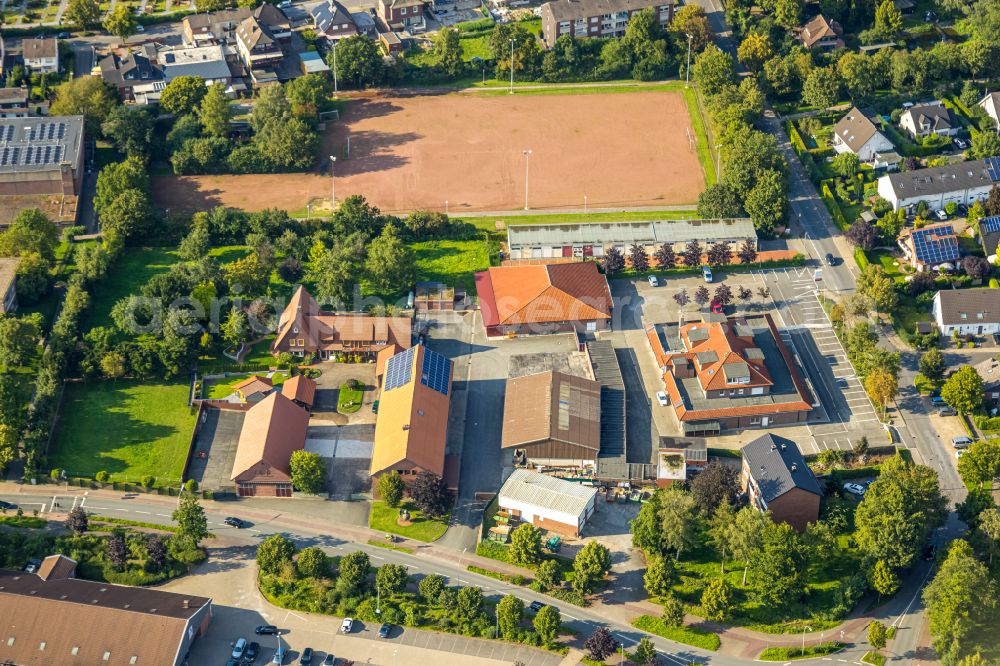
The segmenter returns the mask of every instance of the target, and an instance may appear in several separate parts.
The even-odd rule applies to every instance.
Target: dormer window
[[[965,312],[959,314],[961,320],[967,320],[968,318],[968,317],[967,313],[963,313]]]

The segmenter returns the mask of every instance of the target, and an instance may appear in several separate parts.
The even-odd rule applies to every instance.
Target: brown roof
[[[612,300],[607,281],[594,262],[573,262],[558,264],[492,267],[475,275],[484,324],[488,326],[604,319],[611,318]]]
[[[555,371],[549,371],[507,380],[501,448],[524,448],[534,443],[544,443],[550,440],[556,440],[596,451],[600,451],[600,382]]]
[[[56,664],[106,664],[110,666],[174,664],[187,622],[204,607],[212,602],[209,598],[178,594],[150,588],[122,586],[70,578],[42,580],[38,575],[0,569],[0,662],[29,665]]]
[[[254,375],[232,386],[235,391],[242,391],[247,394],[265,391],[273,387],[273,383],[271,379],[267,377],[263,377]]]
[[[51,555],[45,558],[38,570],[38,576],[46,581],[74,577],[77,564],[75,560],[60,554],[58,555]]]
[[[23,59],[56,58],[58,54],[57,38],[32,38],[24,39],[22,43]]]
[[[246,412],[235,457],[231,479],[235,481],[254,481],[259,476],[267,476],[270,481],[290,481],[289,461],[293,452],[304,448],[310,414],[280,393],[273,392]]]
[[[26,87],[18,87],[16,88],[0,88],[0,102],[6,103],[15,102],[19,102],[23,103],[27,101],[28,97],[28,91]]]
[[[298,375],[282,383],[281,393],[287,398],[312,406],[315,396],[317,386],[316,382],[312,379],[303,375]]]
[[[744,331],[730,323],[702,323],[687,324],[681,328],[681,335],[685,342],[687,353],[681,355],[695,362],[696,371],[700,384],[705,391],[731,388],[727,380],[736,375],[734,365],[745,364],[745,368],[739,367],[749,378],[749,382],[738,384],[742,388],[773,385],[762,355],[750,352],[751,349],[758,349],[749,330]]]
[[[803,43],[809,49],[822,39],[829,37],[835,37],[839,40],[842,38],[843,30],[837,21],[833,20],[828,21],[823,15],[817,15],[804,26],[801,31],[800,36]]]
[[[852,107],[848,113],[834,126],[834,133],[855,153],[859,152],[864,146],[878,131],[873,122],[856,107]]]

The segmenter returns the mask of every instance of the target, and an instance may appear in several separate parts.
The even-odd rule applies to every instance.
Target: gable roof
[[[579,517],[592,504],[597,493],[597,489],[524,469],[516,469],[504,483],[498,493],[499,500],[507,499]]]
[[[328,1],[315,6],[310,11],[315,27],[321,31],[325,32],[329,29],[346,23],[350,27],[357,28],[355,21],[351,13],[337,0],[328,0]]]
[[[260,392],[264,392],[273,388],[273,382],[270,378],[255,375],[233,385],[233,391],[241,391],[248,395]]]
[[[997,248],[1000,243],[1000,216],[994,216],[981,219],[979,223],[979,231],[981,242],[987,258],[993,255],[997,254]]]
[[[501,448],[523,448],[534,443],[555,440],[599,452],[600,448],[601,412],[600,407],[601,385],[596,381],[556,371],[548,371],[507,380]]]
[[[904,239],[912,245],[914,257],[919,262],[930,265],[936,265],[946,262],[957,261],[960,255],[960,250],[956,234],[950,223],[942,223],[927,226],[920,229],[907,230]]]
[[[893,192],[898,199],[910,199],[943,194],[981,187],[989,187],[994,182],[986,160],[974,160],[912,171],[898,172],[882,176],[890,185]]]
[[[58,54],[58,45],[56,37],[50,38],[27,38],[22,41],[22,55],[24,59],[46,59],[57,58]]]
[[[975,289],[947,290],[938,291],[934,298],[940,303],[940,325],[953,325],[987,323],[1000,323],[1000,290],[985,288],[973,288]]]
[[[579,320],[610,319],[612,306],[611,294],[605,276],[599,273],[596,262],[573,262],[558,264],[492,267],[484,272],[476,273],[475,277],[484,324],[488,326],[545,323]]]
[[[281,393],[273,392],[246,412],[238,443],[231,479],[236,481],[253,479],[253,467],[264,461],[276,474],[273,478],[285,481],[290,479],[289,462],[292,453],[304,448],[308,428],[309,414]]]
[[[954,121],[950,110],[942,104],[920,104],[912,107],[905,111],[903,115],[908,115],[912,118],[917,129],[920,129],[922,125],[929,124],[931,131],[946,129],[951,129],[954,125]]]
[[[700,383],[704,391],[719,390],[736,387],[747,388],[774,385],[764,361],[764,356],[754,342],[752,332],[731,323],[701,323],[689,323],[681,327],[681,334],[688,352],[682,356],[696,361],[695,368]],[[747,379],[739,383],[729,383],[729,379]]]
[[[387,361],[383,377],[370,471],[374,475],[401,465],[415,466],[443,477],[449,414],[453,362],[420,344],[397,354]]]
[[[237,29],[236,33],[237,39],[241,41],[248,50],[253,50],[259,46],[265,47],[275,43],[275,40],[271,33],[270,27],[263,21],[258,19],[254,16],[250,16],[242,21]]]
[[[801,28],[800,36],[804,45],[808,48],[810,48],[823,39],[829,37],[836,37],[839,41],[842,37],[843,31],[839,23],[835,20],[828,20],[821,14],[816,16]]]
[[[1000,120],[1000,92],[993,92],[985,94],[984,98],[977,103],[980,106],[995,120]]]
[[[755,482],[765,502],[771,502],[794,488],[798,488],[822,497],[822,491],[818,482],[807,465],[797,445],[789,439],[768,433],[745,445],[741,451],[747,470]]]
[[[314,380],[304,375],[296,375],[282,384],[281,393],[291,400],[298,401],[310,406],[314,403],[314,401],[317,384]]]
[[[854,153],[858,153],[879,132],[873,122],[856,107],[852,107],[849,111],[834,127],[834,132]]]
[[[74,577],[77,564],[75,560],[61,554],[46,556],[38,569],[37,575],[43,580],[47,581]]]

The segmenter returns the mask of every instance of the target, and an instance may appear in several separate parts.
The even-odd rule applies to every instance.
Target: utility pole
[[[692,37],[690,34],[687,34],[688,43],[687,56],[687,64],[685,69],[686,79],[686,87],[688,87],[690,79],[690,60]]]
[[[339,40],[334,40],[333,49],[333,74],[335,90],[336,95],[338,91],[337,62],[337,41]]]
[[[510,71],[510,85],[509,94],[513,94],[514,70],[514,48],[515,40],[511,38],[510,42],[511,46]]]
[[[528,196],[529,190],[529,162],[532,150],[528,149],[522,151],[525,158],[525,197],[524,210],[529,210],[529,200]]]
[[[335,169],[336,157],[332,155],[330,156],[331,164],[331,214],[335,209]]]

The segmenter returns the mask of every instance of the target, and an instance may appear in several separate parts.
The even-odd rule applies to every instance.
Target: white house
[[[1000,129],[1000,92],[994,92],[992,93],[988,93],[978,104],[993,120],[997,128]]]
[[[968,205],[977,200],[985,199],[995,181],[986,159],[957,163],[939,167],[888,174],[878,179],[878,194],[892,204],[894,211],[915,205],[920,201],[926,201],[932,209],[943,209],[948,202]]]
[[[863,162],[872,162],[878,153],[888,153],[894,150],[894,146],[876,127],[872,121],[855,107],[852,107],[848,113],[835,125],[832,143],[834,150],[838,153],[853,153]]]
[[[516,469],[504,483],[498,494],[498,506],[523,521],[553,532],[573,537],[579,536],[588,520],[597,508],[597,489],[522,469]]]
[[[34,73],[54,73],[59,71],[58,42],[56,38],[46,38],[32,38],[24,39],[22,43],[22,52],[25,68]]]
[[[953,136],[958,133],[960,125],[950,110],[939,101],[912,106],[900,115],[900,126],[916,138],[936,134],[948,136]]]
[[[960,334],[985,335],[1000,333],[1000,290],[985,288],[977,289],[945,290],[935,293],[932,312],[939,331],[944,335],[949,335],[956,331]]]

